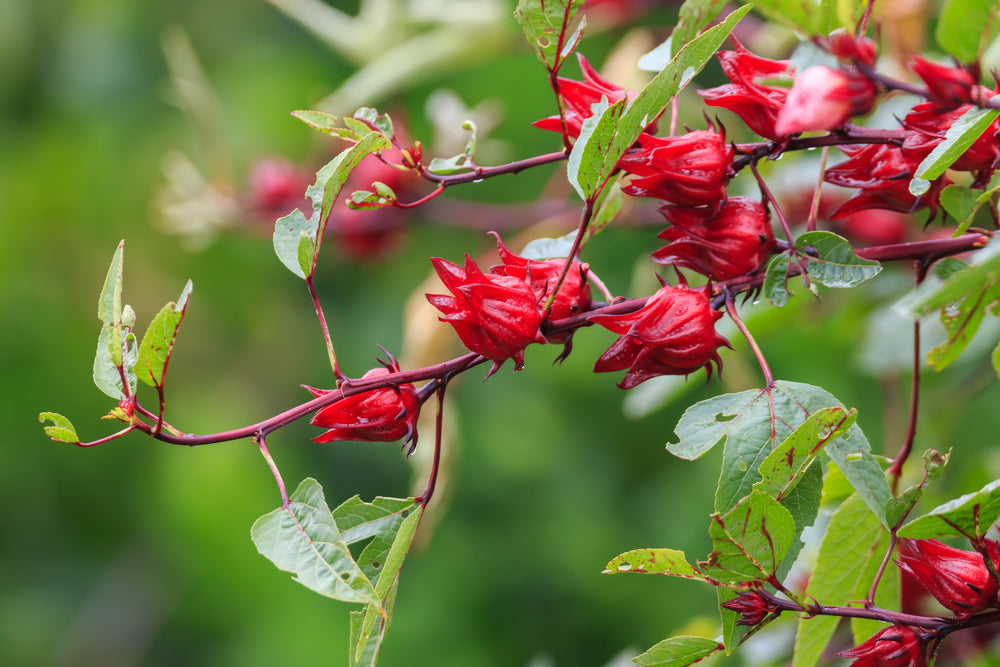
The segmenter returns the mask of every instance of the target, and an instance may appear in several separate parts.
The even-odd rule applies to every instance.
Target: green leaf
[[[52,422],[52,425],[43,427],[43,432],[54,441],[75,444],[81,442],[74,427],[69,419],[60,414],[52,412],[43,412],[39,414],[39,422],[44,424],[47,421]]]
[[[936,31],[936,38],[940,46],[962,63],[972,63],[977,62],[987,46],[992,42],[1000,30],[1000,17],[995,0],[947,0],[943,6],[939,15]]]
[[[584,201],[594,201],[626,150],[632,146],[644,129],[658,117],[676,94],[710,59],[738,22],[749,10],[748,6],[732,12],[724,21],[703,33],[684,46],[664,69],[638,93],[634,100],[625,108],[623,100],[609,106],[605,101],[592,106],[593,115],[584,121],[580,134],[570,154],[567,170],[570,183]]]
[[[948,335],[947,341],[930,350],[927,357],[928,364],[939,371],[951,364],[967,347],[978,330],[987,309],[1000,300],[1000,285],[993,285],[967,296],[959,302],[942,308],[940,319]]]
[[[888,532],[857,495],[851,495],[832,516],[821,544],[817,561],[805,592],[822,604],[843,605],[855,599],[857,591],[872,581],[866,578],[872,562],[881,563],[888,541]],[[799,619],[794,652],[793,667],[815,667],[823,655],[840,619],[834,615]],[[861,598],[868,596],[865,589]]]
[[[903,314],[914,318],[923,317],[949,304],[958,302],[967,296],[989,287],[1000,284],[1000,237],[995,237],[983,248],[977,252],[969,266],[963,270],[951,271],[955,264],[949,264],[949,274],[944,279],[932,274],[915,290],[896,303],[894,307]]]
[[[796,241],[796,248],[801,250],[810,247],[815,248],[817,257],[809,257],[807,269],[810,278],[815,282],[828,287],[841,288],[855,287],[873,278],[883,269],[879,262],[858,257],[847,240],[831,232],[823,231],[803,233]]]
[[[298,266],[302,271],[304,275],[311,275],[316,253],[316,246],[313,240],[305,230],[300,232],[297,253]]]
[[[344,127],[338,127],[340,121],[338,117],[325,112],[304,110],[290,112],[292,116],[297,118],[318,131],[353,142],[358,141],[363,135],[351,129]],[[366,128],[364,134],[366,134],[370,131]]]
[[[981,192],[957,185],[949,185],[941,191],[941,203],[948,215],[963,226],[962,233],[967,229],[980,205],[977,200]]]
[[[804,3],[798,0],[754,0],[752,4],[763,15],[776,22],[780,23],[804,36],[817,35],[825,35],[839,27],[854,28],[863,11],[864,3],[860,0],[823,0],[819,2]]]
[[[774,436],[772,440],[772,418],[767,390],[752,390],[718,396],[700,402],[687,409],[675,429],[679,442],[666,445],[669,452],[681,458],[691,460],[698,458],[721,441],[726,443],[715,506],[716,512],[726,512],[741,498],[749,494],[753,485],[762,479],[758,467],[775,447],[814,412],[829,407],[844,407],[829,392],[811,385],[777,380],[771,393],[774,409]],[[860,428],[855,423],[834,443],[827,443],[827,451],[851,482],[863,495],[874,511],[884,518],[885,503],[890,494],[880,467],[870,452],[870,445]]]
[[[708,532],[713,540],[713,549],[708,558],[709,568],[705,569],[706,574],[720,580],[734,583],[755,579],[764,580],[777,574],[778,568],[791,546],[795,532],[795,523],[790,513],[775,499],[758,491],[752,491],[724,515],[713,514]]]
[[[1000,343],[994,349],[991,355],[991,363],[994,370],[1000,378]]]
[[[520,255],[527,259],[543,261],[542,260],[567,257],[571,251],[577,234],[576,230],[557,238],[550,238],[544,237],[535,239],[526,244]]]
[[[686,0],[680,8],[678,21],[671,34],[666,40],[654,49],[639,58],[638,67],[645,71],[659,72],[667,65],[675,53],[712,22],[727,4],[725,0]]]
[[[777,578],[783,582],[799,554],[804,544],[800,538],[806,528],[814,524],[818,515],[822,497],[823,475],[821,462],[814,462],[800,475],[800,482],[796,485],[780,499],[781,505],[789,511],[795,523],[795,537],[789,550],[778,569]]]
[[[562,62],[568,53],[560,54],[560,35],[564,35],[584,0],[520,0],[514,13],[516,19],[522,29],[529,44],[547,70],[553,71]],[[580,37],[575,34],[567,41],[566,46],[573,45]]]
[[[826,444],[846,433],[847,429],[855,423],[858,412],[852,408],[849,412],[839,407],[830,407],[816,411],[767,456],[758,469],[762,479],[753,485],[753,489],[769,495],[779,501],[785,497],[797,486],[805,472],[812,464]]]
[[[308,220],[299,208],[276,221],[273,242],[276,254],[285,266],[296,275],[304,279],[312,273],[314,262],[305,271],[300,262],[300,243],[303,232],[310,239],[315,248],[319,248],[329,214],[341,190],[352,170],[368,155],[389,148],[391,144],[388,138],[380,132],[371,131],[354,145],[340,153],[317,172],[316,182],[306,190],[306,195],[313,203],[312,215]]]
[[[350,612],[350,625],[348,667],[375,667],[379,657],[382,643],[384,640],[387,623],[380,623],[379,631],[368,635],[366,641],[362,635],[362,629],[366,615],[365,611],[358,610]]]
[[[1000,515],[1000,480],[995,480],[976,492],[962,496],[937,507],[926,514],[907,523],[899,532],[899,536],[918,539],[960,535],[971,539],[983,537]]]
[[[887,522],[889,527],[899,527],[922,496],[926,488],[938,478],[950,459],[950,451],[943,455],[933,449],[925,451],[923,458],[925,474],[921,482],[908,488],[899,496],[891,498],[887,507]]]
[[[307,477],[290,497],[288,506],[279,508],[257,519],[251,530],[252,539],[259,552],[273,562],[279,569],[295,574],[297,582],[322,595],[343,601],[374,605],[381,609],[382,603],[371,581],[354,560],[326,503],[321,486],[313,479]]]
[[[703,581],[711,581],[687,561],[684,552],[666,548],[644,548],[629,551],[622,554],[609,561],[604,570],[604,574],[627,573],[660,574]]]
[[[153,387],[162,387],[167,367],[178,330],[184,315],[192,288],[192,282],[188,279],[177,301],[166,304],[151,322],[139,346],[136,375],[139,380]]]
[[[395,192],[387,185],[376,180],[372,185],[376,192],[366,191],[357,191],[353,192],[347,203],[350,208],[354,210],[371,210],[393,205],[398,201]]]
[[[873,557],[867,559],[864,570],[859,578],[851,599],[856,600],[867,599],[871,585],[882,564],[882,558],[889,547],[889,537],[887,533],[881,533],[878,541],[873,548]],[[883,572],[874,596],[875,605],[884,609],[900,609],[901,579],[899,569],[890,564]],[[855,645],[860,644],[889,624],[871,619],[852,618],[850,622]]]
[[[956,120],[946,132],[945,137],[919,165],[909,185],[909,192],[915,196],[920,196],[929,190],[930,182],[938,178],[983,134],[1000,114],[1000,110],[976,107],[972,107]],[[993,97],[991,101],[1000,101],[1000,95]]]
[[[123,258],[124,240],[121,240],[114,254],[99,298],[98,309],[98,316],[104,325],[121,325],[122,306]]]
[[[437,157],[433,158],[427,167],[428,172],[438,175],[453,175],[474,172],[475,166],[469,155],[463,153],[446,159]]]
[[[380,133],[387,139],[392,139],[394,135],[394,129],[392,121],[388,114],[379,115],[377,109],[370,107],[361,107],[353,114],[353,118],[363,121]]]
[[[109,397],[119,401],[125,398],[119,367],[124,365],[123,350],[123,341],[120,328],[116,329],[112,324],[105,324],[100,331],[93,369],[93,378],[96,386]],[[117,363],[112,356],[117,349]]]
[[[780,253],[771,258],[766,269],[763,291],[765,297],[776,307],[782,307],[787,304],[791,293],[787,284],[790,258],[788,253]]]
[[[724,646],[715,640],[701,637],[687,636],[678,636],[669,638],[658,643],[639,656],[633,658],[633,662],[644,667],[684,667],[695,663],[706,657],[724,649]]]

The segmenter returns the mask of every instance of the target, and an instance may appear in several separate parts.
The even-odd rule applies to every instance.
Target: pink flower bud
[[[492,274],[515,277],[528,284],[536,297],[536,303],[543,308],[551,296],[565,263],[565,259],[537,260],[530,260],[515,254],[506,247],[498,235],[494,233],[498,247],[498,252],[503,264],[491,267]],[[589,309],[592,300],[590,287],[587,281],[588,266],[574,260],[551,306],[549,318],[553,320],[560,320]],[[550,342],[562,343],[570,336],[567,332],[548,338]]]
[[[310,424],[330,429],[312,440],[321,443],[346,440],[357,440],[373,442],[392,442],[402,440],[411,445],[410,452],[416,446],[417,438],[416,424],[421,406],[419,395],[413,384],[407,383],[396,386],[381,388],[349,396],[320,409],[314,416]],[[383,368],[375,368],[364,374],[363,379],[375,378],[399,371],[399,366],[394,358]],[[317,397],[340,390],[323,390],[305,387]]]
[[[591,319],[621,337],[607,349],[595,363],[594,372],[613,372],[628,368],[628,372],[618,386],[623,389],[629,389],[653,377],[661,375],[686,375],[704,367],[710,378],[713,362],[722,370],[717,348],[722,345],[729,346],[728,341],[714,331],[714,323],[722,314],[711,308],[705,290],[692,290],[684,286],[677,287],[665,286],[650,297],[641,309],[626,315],[594,315]]]
[[[883,629],[858,646],[838,653],[840,657],[855,658],[850,667],[925,667],[927,663],[927,643],[931,635],[917,628],[903,625],[894,625]]]
[[[832,130],[842,125],[852,116],[869,112],[874,104],[877,88],[869,79],[855,72],[846,72],[821,65],[808,68],[796,77],[785,104],[776,117],[775,132],[780,136],[804,131],[823,130]]]
[[[939,602],[961,619],[997,603],[998,583],[993,578],[986,565],[982,554],[953,548],[933,539],[922,540],[900,539],[898,567],[918,580]],[[1000,566],[1000,556],[997,542],[987,541],[987,547],[995,566]]]
[[[513,358],[518,369],[523,366],[523,352],[525,347],[534,342],[546,342],[539,330],[541,322],[538,300],[532,289],[524,280],[511,276],[482,273],[470,256],[466,255],[465,270],[441,258],[431,258],[433,266],[446,287],[454,296],[426,294],[428,301],[445,315],[440,320],[452,325],[465,346],[470,350],[494,362],[489,375],[496,371],[505,359]]]
[[[732,83],[710,89],[696,91],[704,98],[707,105],[725,108],[738,115],[748,127],[760,136],[776,140],[782,136],[775,131],[775,123],[779,111],[785,103],[788,88],[770,85],[762,81],[766,79],[785,78],[790,79],[795,69],[786,61],[774,61],[754,55],[737,42],[735,51],[720,51],[717,55],[723,71]]]
[[[682,206],[708,206],[715,210],[725,198],[727,184],[734,174],[732,164],[734,149],[725,143],[725,137],[713,131],[693,131],[681,136],[661,138],[643,134],[639,139],[641,150],[624,156],[617,165],[635,177],[622,189],[627,195],[653,197]]]
[[[599,75],[583,55],[578,53],[578,61],[584,77],[584,81],[576,81],[560,77],[558,79],[560,97],[563,103],[567,134],[574,138],[579,137],[583,122],[592,115],[591,106],[606,98],[609,104],[613,104],[623,99],[634,97],[636,93],[625,88],[614,85]],[[534,122],[533,125],[541,129],[562,132],[562,125],[558,114]]]
[[[762,595],[761,591],[756,589],[744,593],[733,599],[721,604],[722,607],[739,614],[742,618],[737,621],[737,625],[754,626],[759,624],[771,613],[778,608],[769,600]]]
[[[668,241],[668,245],[653,253],[652,258],[659,263],[689,268],[716,280],[728,280],[754,272],[764,263],[774,250],[774,239],[766,208],[756,200],[745,197],[729,197],[716,214],[710,209],[704,209],[664,206],[660,210],[672,226],[660,233],[659,237]]]

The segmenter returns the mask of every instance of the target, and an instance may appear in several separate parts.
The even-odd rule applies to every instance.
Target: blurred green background
[[[225,208],[246,199],[248,172],[255,161],[276,154],[314,170],[331,147],[287,113],[322,103],[338,114],[364,103],[391,109],[426,146],[445,142],[425,115],[430,93],[446,88],[495,127],[482,145],[485,163],[558,150],[558,138],[528,124],[553,112],[546,80],[511,18],[513,2],[365,2],[367,23],[328,25],[309,3],[181,0],[154,4],[120,0],[8,0],[0,5],[0,245],[4,463],[0,466],[0,665],[244,665],[345,664],[349,607],[310,593],[255,552],[249,526],[281,501],[265,463],[248,440],[193,449],[169,446],[136,435],[87,450],[51,442],[42,434],[36,414],[56,410],[72,419],[84,439],[95,439],[118,428],[98,418],[114,406],[90,381],[101,283],[118,240],[125,238],[125,299],[138,312],[139,332],[189,277],[195,288],[168,375],[168,420],[188,432],[215,432],[256,422],[306,399],[298,384],[332,385],[314,314],[302,284],[274,258],[267,223]],[[692,633],[713,635],[715,595],[691,582],[599,574],[608,559],[630,548],[671,545],[699,558],[708,551],[706,530],[720,450],[693,464],[672,459],[663,449],[685,405],[720,392],[757,386],[760,375],[735,333],[734,352],[724,351],[725,381],[672,383],[626,395],[614,386],[620,377],[592,375],[592,362],[614,338],[604,330],[582,330],[572,356],[560,367],[550,346],[529,349],[525,371],[512,375],[509,366],[483,384],[478,369],[451,391],[448,489],[403,569],[396,616],[383,652],[383,665],[605,665],[687,627]],[[821,303],[803,293],[787,309],[756,308],[750,317],[778,378],[820,384],[861,412],[861,424],[877,449],[893,452],[903,434],[908,377],[894,361],[910,344],[884,306],[908,289],[906,276],[886,277],[850,294],[831,294]],[[478,255],[493,247],[460,201],[531,203],[543,191],[575,216],[566,184],[555,167],[452,191],[456,201],[419,214],[381,260],[359,260],[329,240],[320,267],[320,289],[340,358],[349,375],[374,366],[375,341],[398,351],[403,344],[403,304],[429,272],[428,256]],[[918,449],[957,447],[941,491],[974,489],[1000,475],[996,380],[981,354],[927,381]],[[271,436],[269,444],[288,485],[315,476],[332,506],[355,494],[405,496],[413,484],[410,465],[396,446],[308,441],[317,431],[297,423]],[[581,48],[594,63],[620,67],[667,35],[674,9],[647,12],[644,3],[603,3]],[[656,289],[647,259],[657,230],[634,222],[652,217],[636,207],[589,249],[587,259],[616,295]],[[215,201],[226,212],[224,231],[188,237],[169,232],[166,175],[181,153],[207,178],[202,213]],[[215,100],[199,97],[197,70],[183,70],[196,53]],[[521,210],[505,221],[507,238],[536,220]],[[187,72],[193,96],[179,109],[177,77]],[[764,661],[783,650],[780,630]],[[314,33],[288,15],[300,10]],[[692,126],[701,122],[697,103],[688,114]],[[352,16],[360,3],[334,3]],[[713,62],[705,79],[716,84],[719,74]]]

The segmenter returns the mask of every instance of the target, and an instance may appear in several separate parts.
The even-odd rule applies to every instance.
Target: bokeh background
[[[91,383],[98,293],[115,245],[125,238],[125,298],[138,313],[139,329],[191,279],[195,288],[168,373],[168,420],[188,432],[209,433],[254,423],[308,398],[298,385],[331,386],[329,367],[305,289],[274,257],[270,241],[273,218],[337,147],[288,115],[292,109],[323,108],[340,115],[366,103],[390,111],[409,137],[446,156],[461,150],[466,117],[479,125],[479,160],[487,165],[559,149],[558,136],[529,127],[554,109],[544,74],[522,39],[507,0],[306,3],[300,0],[141,3],[118,0],[5,0],[0,6],[0,305],[3,320],[0,502],[0,665],[292,665],[346,663],[349,606],[314,595],[258,555],[248,535],[251,523],[280,503],[273,478],[249,441],[188,449],[133,436],[87,450],[48,441],[36,415],[51,409],[72,419],[84,440],[109,434],[117,424],[99,420],[114,405]],[[384,665],[605,665],[629,657],[676,631],[714,635],[714,592],[685,581],[599,574],[609,558],[634,547],[669,546],[703,557],[720,450],[693,464],[674,460],[663,450],[684,407],[709,395],[759,386],[759,373],[739,336],[724,354],[725,380],[651,383],[627,395],[590,368],[614,336],[598,329],[581,331],[569,360],[553,368],[556,348],[534,346],[521,373],[504,369],[484,384],[475,370],[450,392],[446,486],[403,571],[395,619],[383,652]],[[371,368],[378,342],[413,363],[432,363],[459,352],[450,329],[404,304],[421,300],[430,257],[488,256],[496,227],[516,251],[532,236],[565,234],[577,215],[560,166],[456,189],[410,218],[346,218],[324,246],[319,286],[341,362],[352,376]],[[861,412],[861,425],[877,449],[893,453],[902,437],[907,397],[908,328],[888,308],[910,285],[905,270],[894,268],[865,288],[814,300],[803,289],[785,310],[748,306],[747,313],[778,378],[819,384]],[[926,381],[918,449],[955,447],[954,463],[926,505],[1000,477],[996,378],[981,351]],[[308,475],[319,479],[332,506],[355,494],[403,496],[422,483],[397,446],[357,443],[313,444],[316,429],[297,423],[271,436],[268,443],[290,487]],[[677,8],[663,3],[595,2],[581,51],[617,81],[638,88],[646,76],[633,63],[668,34]],[[655,209],[629,205],[620,222],[588,247],[587,260],[615,294],[637,295],[656,288],[648,253],[658,247]],[[790,46],[788,35],[751,20],[744,36],[773,56]],[[742,659],[766,665],[787,650],[788,630],[778,627]],[[682,99],[682,120],[702,128],[701,105],[689,90]],[[769,168],[778,181],[797,169],[791,156]],[[716,86],[721,75],[713,62],[699,81]]]

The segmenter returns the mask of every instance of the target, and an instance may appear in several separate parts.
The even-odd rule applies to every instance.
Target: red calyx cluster
[[[622,191],[629,195],[658,198],[681,206],[693,207],[708,206],[714,209],[726,198],[726,186],[734,174],[732,163],[734,151],[725,141],[724,135],[711,130],[691,131],[682,136],[661,138],[646,134],[639,136],[640,150],[626,155],[617,163],[621,169],[634,176]]]
[[[944,606],[955,614],[957,618],[965,618],[988,607],[997,605],[998,582],[992,576],[981,553],[961,550],[946,545],[937,540],[921,540],[901,539],[899,543],[900,556],[897,565],[917,580]],[[986,541],[986,547],[995,567],[1000,568],[1000,555],[997,541]]]
[[[401,439],[410,444],[410,454],[417,444],[416,424],[422,403],[418,392],[412,383],[406,383],[396,386],[386,387],[346,397],[321,409],[315,414],[310,423],[330,430],[312,439],[320,443],[348,440],[356,440],[374,442],[393,442]],[[400,371],[399,363],[390,356],[390,362],[382,362],[386,367],[371,369],[361,379],[371,379]],[[306,387],[315,396],[323,396],[340,390],[324,390]]]
[[[729,346],[729,342],[715,331],[714,324],[722,315],[710,307],[706,289],[693,290],[683,286],[676,287],[665,285],[652,295],[644,306],[633,313],[622,315],[597,314],[590,319],[620,336],[599,358],[594,367],[594,372],[611,372],[629,369],[618,386],[623,389],[629,389],[653,377],[661,375],[686,375],[704,367],[710,378],[713,363],[721,369],[721,362],[717,350],[719,346]]]
[[[918,628],[904,625],[894,625],[883,629],[861,644],[851,649],[838,653],[840,657],[855,658],[850,667],[926,667],[928,648],[932,635]]]
[[[686,267],[716,280],[724,281],[754,272],[765,262],[776,246],[768,215],[764,206],[755,200],[745,197],[729,197],[717,212],[703,208],[688,208],[666,205],[660,209],[671,226],[658,235],[669,243],[651,256],[658,263]]]
[[[635,92],[611,83],[599,75],[583,55],[577,53],[578,61],[584,78],[582,82],[558,77],[559,94],[563,104],[566,127],[566,133],[573,138],[579,137],[583,122],[592,115],[591,106],[606,98],[609,104],[613,104],[623,99],[635,97]],[[532,124],[541,129],[562,132],[563,128],[559,115],[555,115],[537,121]]]

